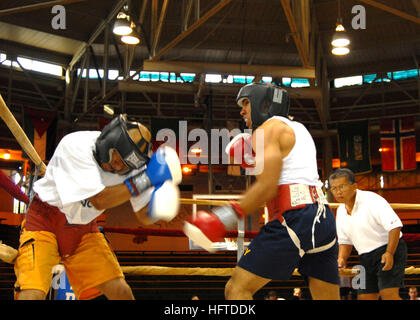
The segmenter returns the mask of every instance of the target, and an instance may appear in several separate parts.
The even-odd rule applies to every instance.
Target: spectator
[[[293,300],[303,300],[302,296],[302,292],[301,288],[294,288],[293,291]]]
[[[267,300],[278,300],[278,296],[276,291],[272,290],[268,292]]]
[[[409,293],[408,291],[409,296],[409,300],[420,300],[420,298],[418,296],[418,291],[417,287],[409,287]]]

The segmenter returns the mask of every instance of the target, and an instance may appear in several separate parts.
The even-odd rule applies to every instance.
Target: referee
[[[407,257],[407,245],[401,238],[402,222],[386,200],[374,192],[358,190],[354,174],[351,170],[344,168],[339,168],[329,178],[330,188],[337,202],[341,203],[337,210],[336,222],[339,247],[338,262],[339,268],[345,268],[347,260],[354,246],[360,257],[360,262],[365,272],[365,281],[361,283],[361,287],[358,291],[358,300],[376,300],[380,297],[384,300],[401,300],[398,289],[404,287],[404,276]]]

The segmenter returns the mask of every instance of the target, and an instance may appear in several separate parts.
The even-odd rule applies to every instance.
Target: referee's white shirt
[[[343,203],[337,209],[336,221],[337,229],[338,243],[341,244],[353,245],[359,255],[370,252],[388,243],[389,231],[402,226],[402,222],[386,200],[376,193],[369,191],[364,191],[357,189],[355,203],[351,214],[348,213]],[[402,237],[402,233],[400,233],[400,238]]]

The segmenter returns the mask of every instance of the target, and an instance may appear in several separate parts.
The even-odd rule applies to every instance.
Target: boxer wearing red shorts
[[[30,204],[23,224],[15,270],[17,280],[15,285],[16,299],[44,299],[50,288],[52,276],[52,267],[62,262],[77,299],[91,299],[103,293],[108,299],[134,299],[131,289],[126,282],[116,257],[96,224],[96,218],[106,210],[130,201],[134,212],[141,223],[150,224],[159,220],[169,221],[176,216],[179,206],[179,191],[177,186],[180,182],[182,176],[179,160],[174,150],[167,147],[161,147],[152,155],[150,131],[140,123],[128,121],[125,115],[120,115],[109,123],[102,131],[78,131],[65,136],[58,145],[49,163],[44,177],[34,183],[35,196]]]

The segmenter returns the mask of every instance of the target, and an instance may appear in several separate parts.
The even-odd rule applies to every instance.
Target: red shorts
[[[70,282],[77,299],[90,299],[102,294],[95,287],[110,280],[124,276],[117,259],[104,237],[98,230],[95,220],[86,225],[72,225],[68,224],[65,216],[58,208],[51,206],[35,197],[29,208],[22,226],[22,233],[20,237],[20,244],[15,265],[15,272],[17,280],[15,286],[17,294],[20,290],[31,289],[38,289],[47,294],[51,286],[52,276],[52,268],[61,262],[63,263]]]
[[[115,278],[124,278],[124,275],[116,257],[104,237],[102,233],[89,233],[84,235],[74,254],[69,257],[62,259],[58,253],[57,241],[53,233],[45,231],[28,231],[24,229],[20,238],[20,245],[17,258],[15,262],[15,271],[16,277],[15,290],[17,294],[22,290],[31,289],[42,290],[46,295],[50,290],[53,273],[52,268],[61,262],[63,263],[71,285],[77,299],[81,300],[93,298],[103,294],[95,287]]]

